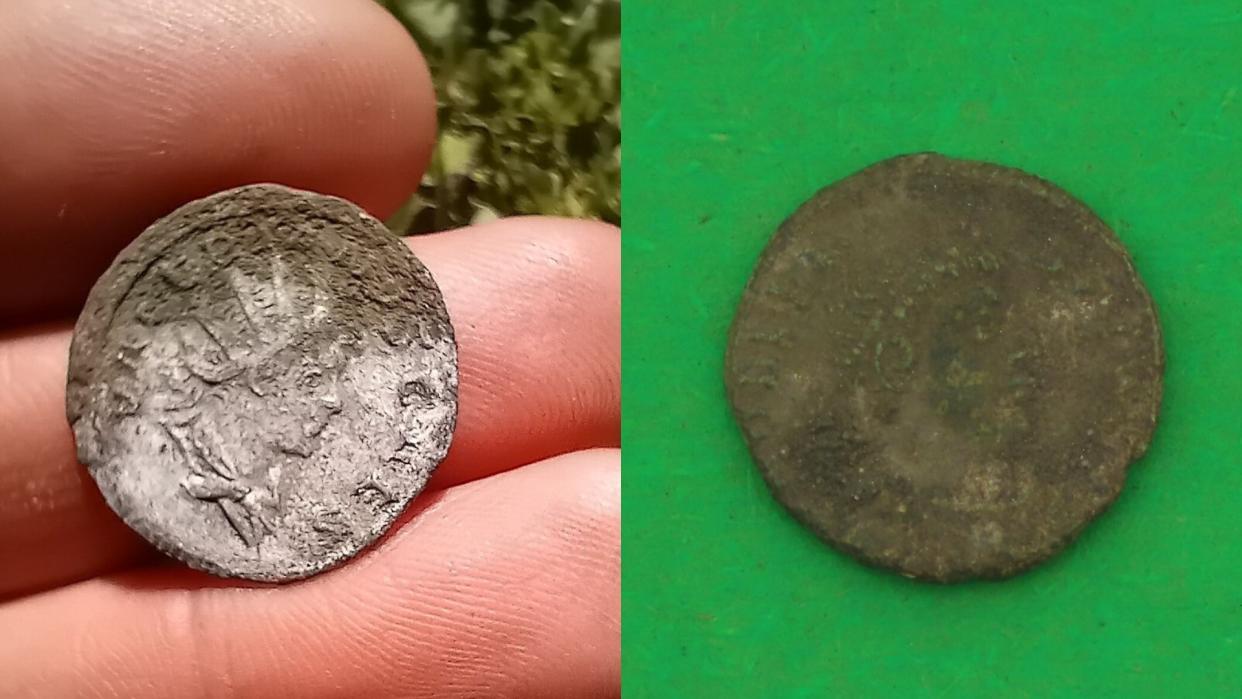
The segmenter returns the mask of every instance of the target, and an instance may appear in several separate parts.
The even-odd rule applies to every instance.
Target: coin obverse
[[[312,575],[353,556],[383,533],[422,488],[447,452],[456,420],[458,379],[455,338],[441,293],[424,265],[378,221],[344,200],[272,185],[253,185],[224,192],[187,204],[151,226],[126,248],[94,286],[76,325],[69,358],[67,409],[79,454],[111,507],[126,523],[162,551],[194,567],[218,575],[264,581],[286,581]]]
[[[731,330],[725,372],[727,391],[750,451],[777,500],[818,536],[856,559],[915,578],[944,582],[1010,576],[1057,553],[1118,496],[1129,465],[1145,452],[1156,423],[1162,390],[1163,348],[1154,306],[1119,239],[1088,208],[1048,182],[1011,168],[921,153],[880,162],[820,191],[781,226],[764,251],[743,295]]]

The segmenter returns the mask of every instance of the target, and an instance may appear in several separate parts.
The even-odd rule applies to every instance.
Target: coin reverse
[[[777,500],[820,538],[863,562],[916,578],[942,582],[1009,576],[1038,564],[1063,548],[1119,495],[1129,466],[1144,453],[1155,429],[1162,391],[1164,356],[1155,307],[1127,252],[1113,231],[1079,201],[1045,180],[1008,167],[926,153],[882,161],[820,191],[783,223],[767,245],[744,291],[729,336],[724,379],[734,412],[755,462]]]

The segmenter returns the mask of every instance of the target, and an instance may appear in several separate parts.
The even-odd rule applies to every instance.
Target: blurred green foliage
[[[426,55],[437,91],[440,138],[431,164],[419,190],[388,223],[400,234],[441,230],[514,214],[549,214],[620,222],[620,0],[378,0],[409,30]]]

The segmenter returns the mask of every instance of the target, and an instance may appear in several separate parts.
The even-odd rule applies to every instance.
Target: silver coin
[[[128,525],[165,553],[212,574],[264,581],[286,581],[312,575],[352,557],[382,534],[421,490],[448,451],[457,414],[457,357],[453,331],[440,290],[423,264],[378,221],[344,200],[272,185],[253,185],[223,192],[188,204],[151,226],[125,249],[96,284],[76,325],[70,354],[66,408],[80,456],[111,507]]]

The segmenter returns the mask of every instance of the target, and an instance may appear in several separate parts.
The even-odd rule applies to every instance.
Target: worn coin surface
[[[77,323],[70,352],[67,407],[80,455],[113,510],[156,547],[196,568],[219,575],[265,581],[291,580],[317,573],[352,556],[383,533],[424,485],[448,449],[456,417],[458,377],[454,336],[443,298],[427,269],[381,223],[344,200],[272,185],[254,185],[220,193],[186,205],[151,226],[123,251],[96,284]]]
[[[1129,465],[1145,451],[1155,427],[1162,390],[1163,348],[1153,303],[1116,235],[1084,205],[1046,181],[1010,168],[922,153],[881,162],[822,190],[785,221],[763,252],[736,313],[726,359],[726,387],[749,448],[775,496],[795,517],[828,542],[862,561],[921,579],[940,581],[1006,577],[1056,554],[1119,495]]]

